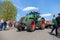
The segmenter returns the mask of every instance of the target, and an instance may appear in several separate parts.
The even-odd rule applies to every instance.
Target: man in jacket
[[[57,30],[60,26],[60,12],[56,18],[57,27],[56,28],[56,37],[58,33],[58,31]]]

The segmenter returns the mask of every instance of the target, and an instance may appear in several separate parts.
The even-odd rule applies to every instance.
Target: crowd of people
[[[15,25],[15,21],[7,21],[2,19],[1,21],[0,19],[0,31],[5,30],[9,27],[14,27]]]

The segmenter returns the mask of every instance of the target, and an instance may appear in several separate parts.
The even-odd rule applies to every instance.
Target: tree
[[[15,6],[9,1],[6,0],[0,3],[0,19],[4,18],[2,19],[6,20],[12,20],[12,21],[16,19],[17,10]]]

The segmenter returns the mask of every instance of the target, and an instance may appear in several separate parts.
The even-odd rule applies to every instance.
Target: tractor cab
[[[30,19],[39,20],[37,19],[41,16],[39,16],[40,13],[33,11],[32,10],[29,14],[28,13],[26,18]]]
[[[32,13],[32,11],[28,14],[31,15],[35,18],[39,17],[39,13],[34,11]]]

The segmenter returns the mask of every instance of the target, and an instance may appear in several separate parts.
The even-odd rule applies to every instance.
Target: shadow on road
[[[50,35],[54,36],[58,38],[60,38],[60,35],[56,36],[53,32],[52,34],[49,32],[48,31],[49,35]]]

